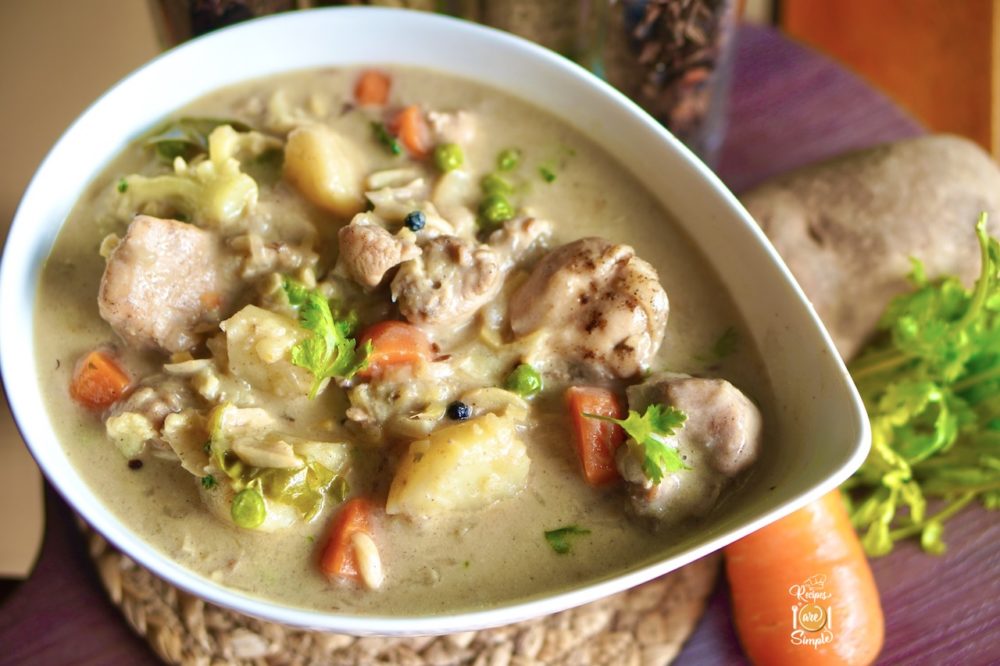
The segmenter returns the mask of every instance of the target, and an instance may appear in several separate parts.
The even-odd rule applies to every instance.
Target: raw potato
[[[349,140],[321,124],[296,128],[288,136],[284,157],[284,175],[309,201],[320,207],[347,218],[361,212],[364,206],[362,174],[364,170],[364,156]]]
[[[812,302],[844,358],[852,358],[864,343],[891,298],[909,289],[910,256],[923,260],[929,277],[955,273],[970,284],[980,269],[978,244],[973,229],[980,211],[990,214],[990,231],[1000,230],[1000,169],[985,152],[967,140],[950,136],[926,136],[853,153],[779,177],[741,196],[742,201],[777,249]]]
[[[255,306],[248,305],[220,325],[226,336],[230,374],[246,381],[256,388],[265,390],[280,396],[306,395],[312,386],[312,375],[305,369],[292,365],[290,358],[290,349],[296,344],[310,335],[295,322],[283,316]]]
[[[413,442],[400,464],[390,488],[386,508],[388,514],[404,514],[414,517],[428,517],[452,511],[466,511],[482,508],[498,500],[514,495],[526,485],[530,463],[525,446],[518,437],[511,421],[490,413],[483,416],[437,430],[427,439]]]

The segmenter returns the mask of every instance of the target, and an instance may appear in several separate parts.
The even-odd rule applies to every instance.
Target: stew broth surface
[[[104,262],[98,250],[107,233],[124,234],[127,223],[112,213],[116,182],[130,173],[164,172],[147,148],[136,142],[108,167],[74,208],[57,239],[40,280],[35,324],[39,375],[60,445],[105,507],[144,540],[185,567],[232,589],[287,605],[333,612],[390,615],[421,615],[489,607],[551,593],[633,569],[669,551],[697,522],[657,529],[629,514],[621,488],[595,489],[582,482],[560,388],[556,384],[535,399],[523,437],[532,463],[526,489],[480,510],[415,521],[402,516],[379,516],[375,535],[387,581],[373,591],[328,581],[315,565],[335,507],[331,501],[314,521],[273,534],[241,529],[217,518],[204,507],[197,480],[175,462],[144,454],[142,468],[134,471],[106,436],[101,419],[77,405],[67,391],[77,359],[98,345],[115,345],[134,378],[149,374],[165,361],[163,354],[128,350],[99,315],[96,303]],[[651,368],[724,377],[754,399],[767,417],[772,400],[761,362],[731,299],[698,250],[632,175],[573,127],[521,100],[476,83],[427,71],[392,67],[392,100],[472,113],[477,121],[476,139],[462,146],[466,170],[478,177],[494,170],[497,153],[512,146],[522,150],[520,205],[554,224],[550,248],[588,235],[631,246],[655,268],[671,303],[666,335]],[[257,128],[271,114],[316,119],[364,146],[368,173],[401,162],[371,140],[370,116],[347,107],[358,69],[301,71],[234,86],[199,100],[173,115],[235,118]],[[259,204],[271,212],[269,231],[304,239],[315,224],[321,277],[336,257],[336,230],[347,222],[302,202],[285,181],[259,179]],[[301,400],[288,408],[302,423],[344,419],[344,393],[333,385],[313,401]],[[590,531],[572,541],[570,553],[556,554],[543,533],[570,524]],[[712,346],[731,327],[738,333],[735,353],[713,359]],[[448,340],[451,345],[475,344],[471,326]],[[257,404],[281,410],[280,398],[261,394]],[[556,175],[551,183],[538,175],[542,166]],[[371,482],[366,485],[384,493],[384,484]]]

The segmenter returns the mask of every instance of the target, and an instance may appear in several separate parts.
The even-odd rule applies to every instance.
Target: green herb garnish
[[[217,487],[217,481],[213,475],[208,475],[201,478],[200,481],[203,488],[207,489],[211,489]]]
[[[686,422],[686,414],[672,406],[664,407],[658,404],[649,405],[642,415],[631,409],[626,419],[616,419],[602,415],[583,413],[587,417],[618,424],[623,428],[630,438],[627,443],[631,450],[642,459],[642,468],[647,478],[655,484],[660,482],[666,473],[690,469],[683,461],[677,450],[663,440],[671,435]]]
[[[863,534],[862,543],[870,556],[890,553],[895,541],[919,534],[925,551],[943,553],[942,524],[976,497],[988,508],[1000,507],[1000,288],[1000,242],[986,233],[986,214],[982,213],[975,228],[981,249],[981,274],[971,292],[954,276],[929,281],[920,262],[914,259],[910,279],[916,290],[891,301],[878,325],[878,336],[849,367],[869,413],[872,429],[872,449],[865,463],[844,486],[852,491],[852,522]],[[946,505],[934,515],[927,516],[926,497],[942,498]]]
[[[587,535],[590,535],[590,530],[579,527],[575,525],[571,525],[544,532],[545,538],[554,551],[559,554],[566,554],[570,552],[570,538]]]
[[[700,361],[710,363],[715,363],[735,353],[738,347],[739,341],[739,333],[734,326],[727,327],[705,355],[699,355],[694,358]]]
[[[357,320],[352,316],[334,318],[329,302],[318,290],[307,288],[298,282],[285,277],[283,287],[291,305],[298,309],[299,323],[306,329],[312,332],[312,336],[296,344],[291,350],[291,360],[294,365],[307,369],[315,376],[309,397],[314,398],[326,378],[348,379],[367,366],[372,349],[370,340],[360,351],[351,336]]]
[[[557,177],[556,173],[551,169],[545,166],[541,166],[539,169],[539,174],[545,182],[550,183],[554,182]]]
[[[377,141],[384,146],[394,155],[402,155],[403,149],[397,138],[392,135],[383,123],[373,121],[371,125],[374,135]]]
[[[117,190],[119,193],[123,193],[127,192],[129,186],[127,180],[123,177],[118,180],[117,186]]]

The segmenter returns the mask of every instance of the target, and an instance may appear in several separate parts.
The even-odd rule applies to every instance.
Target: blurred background
[[[1000,0],[652,0],[644,5],[723,8],[728,20],[768,26],[831,57],[876,87],[931,131],[955,133],[970,138],[1000,158]],[[0,123],[4,136],[4,167],[0,182],[0,234],[4,235],[22,193],[45,153],[72,120],[107,87],[160,52],[164,45],[186,37],[181,19],[168,8],[190,4],[173,0],[35,0],[28,2],[0,1]],[[16,579],[28,573],[42,535],[41,481],[3,405],[0,409],[0,522],[6,538],[0,540],[0,578]],[[227,13],[220,0],[199,0],[196,4],[213,9],[224,24],[252,16],[254,12],[329,3],[300,0],[244,0],[242,9]],[[481,12],[510,5],[482,0],[456,0],[452,5]],[[693,81],[698,78],[698,65],[685,70]],[[361,4],[438,4],[400,1]],[[596,0],[581,3],[591,7],[607,6]],[[712,53],[710,71],[722,60]],[[696,38],[704,25],[690,27]],[[568,7],[577,6],[573,0],[563,0]],[[1,329],[15,323],[3,321]]]

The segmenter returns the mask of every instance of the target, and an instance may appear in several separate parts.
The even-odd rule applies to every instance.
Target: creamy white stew
[[[42,274],[36,323],[39,374],[63,448],[105,505],[139,535],[178,563],[234,589],[295,606],[349,613],[428,614],[509,603],[634,568],[667,551],[746,477],[760,450],[772,399],[760,362],[727,293],[690,242],[634,178],[577,130],[522,101],[472,82],[407,68],[312,70],[248,83],[212,94],[181,110],[132,144],[91,186],[65,223]]]

